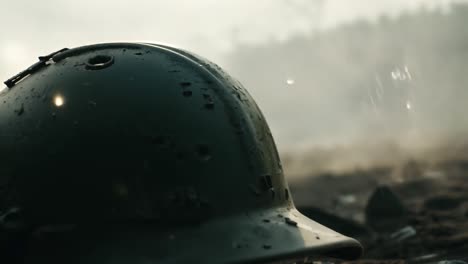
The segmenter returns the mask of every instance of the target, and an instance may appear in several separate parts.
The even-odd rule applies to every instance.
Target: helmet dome
[[[164,45],[136,43],[108,43],[63,50],[40,58],[40,62],[6,82],[8,87],[0,96],[0,205],[2,229],[7,241],[19,232],[28,239],[20,254],[26,263],[227,263],[256,262],[317,255],[325,255],[351,259],[360,256],[361,248],[355,240],[343,236],[305,217],[295,209],[282,169],[277,150],[264,117],[252,98],[244,88],[215,64],[186,51]]]

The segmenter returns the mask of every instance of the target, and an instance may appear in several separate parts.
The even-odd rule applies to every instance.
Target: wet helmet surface
[[[189,52],[163,45],[136,43],[110,43],[61,50],[45,57],[25,71],[5,82],[8,87],[0,93],[0,243],[6,256],[17,259],[19,263],[146,263],[256,263],[321,255],[352,259],[360,255],[361,249],[357,241],[343,236],[301,215],[294,207],[272,136],[261,112],[245,89],[216,65]]]

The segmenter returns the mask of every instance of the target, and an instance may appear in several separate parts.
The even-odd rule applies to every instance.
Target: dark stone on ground
[[[380,186],[374,191],[369,200],[365,210],[366,224],[376,231],[383,232],[392,232],[407,225],[407,219],[408,211],[405,207],[402,202],[388,186]]]

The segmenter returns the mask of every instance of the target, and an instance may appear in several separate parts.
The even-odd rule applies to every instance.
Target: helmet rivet
[[[98,70],[106,68],[110,66],[114,63],[114,60],[112,56],[106,55],[96,55],[88,60],[86,64],[86,69],[91,70]]]

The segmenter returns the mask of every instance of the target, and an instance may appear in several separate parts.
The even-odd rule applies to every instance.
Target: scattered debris
[[[347,205],[355,203],[357,200],[356,196],[351,194],[347,194],[345,195],[339,196],[337,200],[338,200],[338,202],[344,205]]]
[[[416,230],[412,227],[411,226],[407,226],[390,235],[390,238],[398,242],[401,242],[416,235],[417,234]]]
[[[406,175],[403,179],[390,177],[391,173],[358,171],[354,173],[334,174],[329,173],[290,183],[292,195],[300,212],[318,222],[345,235],[356,238],[365,248],[364,256],[359,260],[345,263],[398,263],[421,264],[425,263],[436,264],[463,264],[468,262],[468,185],[466,178],[468,171],[468,161],[446,161],[426,168],[425,162],[414,162],[407,166],[405,171]],[[355,215],[364,214],[362,221],[356,220]],[[323,259],[304,263],[326,263]],[[344,263],[339,260],[332,263]]]

